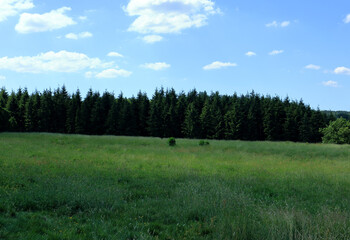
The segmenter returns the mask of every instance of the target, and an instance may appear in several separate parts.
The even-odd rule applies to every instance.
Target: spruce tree
[[[149,100],[146,94],[140,91],[137,96],[138,114],[138,131],[140,136],[149,136],[148,120],[149,116],[150,106]]]
[[[54,103],[52,98],[52,94],[51,90],[46,90],[42,93],[40,101],[39,118],[39,131],[44,132],[55,132],[55,129],[53,128],[54,116],[54,111],[55,111],[54,107]]]
[[[199,138],[200,134],[200,128],[199,113],[196,107],[195,106],[195,102],[193,102],[188,105],[186,112],[182,130],[185,137],[188,138]]]
[[[164,137],[164,133],[163,112],[163,107],[164,91],[162,87],[161,90],[156,89],[151,101],[150,106],[150,110],[149,127],[150,135],[154,137]]]
[[[40,96],[38,92],[36,92],[30,96],[29,100],[26,105],[25,118],[25,127],[26,131],[30,132],[34,132],[39,131],[39,120],[40,100]]]
[[[9,128],[8,130],[11,131],[19,131],[18,122],[18,108],[19,110],[18,104],[18,100],[16,94],[12,90],[11,94],[8,99],[6,106],[6,111],[8,112],[9,116],[9,120],[8,124]]]
[[[8,94],[5,88],[1,88],[3,89],[0,89],[0,132],[7,131],[8,129],[9,112],[8,111],[6,108],[7,101],[8,97]]]
[[[68,133],[74,134],[75,133],[79,133],[80,131],[81,130],[77,131],[77,128],[82,128],[78,126],[80,125],[77,121],[77,119],[79,115],[79,110],[80,112],[82,102],[80,93],[79,89],[78,89],[75,94],[72,95],[68,102],[67,113],[66,128]]]

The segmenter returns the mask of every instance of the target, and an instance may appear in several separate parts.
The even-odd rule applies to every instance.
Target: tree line
[[[90,89],[83,100],[79,89],[73,94],[69,94],[64,86],[53,90],[45,90],[41,93],[37,91],[29,94],[26,88],[8,93],[4,87],[0,91],[0,131],[27,132],[44,132],[76,134],[142,136],[187,138],[241,140],[258,140],[308,142],[321,142],[322,134],[319,130],[327,126],[330,121],[335,119],[334,115],[323,113],[319,110],[315,110],[301,100],[297,101],[286,98],[259,95],[254,92],[244,95],[221,95],[217,92],[212,93],[192,91],[176,93],[174,89],[156,89],[151,99],[144,93],[140,92],[135,96],[128,98],[121,93],[116,97],[107,91],[101,94]]]
[[[333,115],[336,119],[341,118],[343,118],[347,120],[350,120],[350,112],[344,111],[321,111],[324,113],[329,115]]]

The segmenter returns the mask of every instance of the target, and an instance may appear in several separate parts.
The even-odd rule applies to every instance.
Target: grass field
[[[2,133],[0,137],[0,239],[270,239],[350,239],[350,146],[311,144],[227,141],[210,141],[210,146],[198,146],[198,140],[177,140],[177,147],[168,147],[166,139],[121,137],[44,134],[18,134]]]

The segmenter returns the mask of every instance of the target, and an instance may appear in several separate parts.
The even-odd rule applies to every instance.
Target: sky
[[[302,100],[311,107],[323,110],[343,110],[350,111],[350,0],[321,1],[311,0],[263,0],[91,0],[78,1],[66,0],[55,1],[31,0],[0,0],[0,85],[10,91],[25,87],[30,92],[65,86],[70,93],[74,93],[79,87],[83,97],[90,88],[101,93],[105,91],[112,92],[117,95],[121,92],[128,97],[135,95],[140,91],[146,92],[150,98],[157,87],[174,88],[177,92],[195,89],[209,93],[217,91],[221,94],[246,94],[253,90],[257,93],[265,95],[288,97],[293,100]]]

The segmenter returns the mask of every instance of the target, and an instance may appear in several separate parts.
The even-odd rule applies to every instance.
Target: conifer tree
[[[181,92],[178,96],[178,98],[175,111],[176,117],[176,130],[175,137],[184,137],[184,135],[182,131],[182,127],[185,120],[185,116],[187,105],[188,104],[186,96],[184,92]]]
[[[12,91],[8,99],[6,106],[6,111],[8,112],[9,116],[9,121],[8,123],[9,129],[7,130],[12,131],[19,131],[18,122],[18,108],[19,110],[18,104],[18,100],[16,95],[15,92]]]
[[[26,102],[25,113],[25,128],[27,132],[34,132],[39,131],[39,120],[40,100],[40,96],[38,92],[35,92],[35,93],[31,95],[27,103]]]
[[[312,114],[311,111],[310,107],[307,107],[304,112],[304,114],[301,120],[299,128],[299,132],[300,140],[303,142],[312,142],[312,136],[311,132],[312,128],[311,115]]]
[[[214,136],[216,132],[215,126],[216,127],[213,110],[211,104],[210,105],[209,100],[208,98],[205,102],[200,115],[200,116],[201,136],[199,137],[209,139],[214,137]]]
[[[77,122],[79,114],[79,110],[80,112],[82,102],[80,93],[79,89],[78,89],[75,94],[73,94],[71,98],[68,102],[67,113],[67,117],[66,126],[67,132],[72,134],[75,133],[80,133],[80,130],[76,130],[82,127],[79,127],[80,123],[78,122]]]
[[[172,89],[166,91],[163,106],[162,115],[163,121],[164,137],[174,137],[177,133],[179,131],[177,128],[178,126],[176,122],[176,111],[177,97],[176,93],[174,89]]]
[[[3,89],[0,89],[0,132],[7,131],[8,129],[9,113],[6,108],[7,101],[8,97],[8,94],[5,88],[1,88]]]
[[[195,102],[191,102],[188,106],[186,112],[182,130],[185,137],[190,138],[198,138],[200,134],[200,128],[199,115],[198,111],[195,106]]]
[[[156,137],[164,137],[164,132],[163,125],[164,127],[163,120],[163,105],[164,91],[162,87],[161,90],[156,89],[151,101],[150,106],[150,110],[149,127],[150,135]]]
[[[122,134],[121,123],[121,118],[122,118],[121,114],[124,103],[124,98],[122,93],[120,93],[116,101],[115,99],[113,102],[107,118],[106,126],[107,134],[117,135],[121,135]]]
[[[29,95],[27,90],[26,87],[23,91],[23,93],[21,89],[19,89],[17,94],[18,96],[17,98],[19,99],[18,104],[18,111],[17,115],[18,115],[17,121],[18,127],[18,131],[23,132],[25,131],[25,119],[26,103],[27,103],[29,99]]]
[[[138,131],[140,136],[148,136],[149,134],[148,122],[149,116],[150,107],[149,100],[146,94],[140,91],[137,96],[138,114]]]
[[[52,97],[52,93],[51,90],[46,90],[42,93],[40,101],[39,118],[39,131],[44,132],[55,132],[53,128],[54,116],[54,111],[55,111]]]

